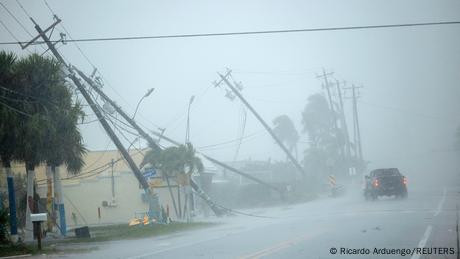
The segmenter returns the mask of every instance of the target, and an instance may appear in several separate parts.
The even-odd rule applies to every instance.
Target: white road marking
[[[421,249],[425,247],[426,243],[429,238],[432,231],[432,227],[430,224],[427,228],[418,245],[419,246],[417,247]],[[418,259],[420,258],[420,254],[415,254],[410,258],[413,259]]]
[[[443,189],[443,194],[442,198],[439,203],[434,215],[435,216],[439,215],[442,210],[442,208],[446,198],[446,188]]]

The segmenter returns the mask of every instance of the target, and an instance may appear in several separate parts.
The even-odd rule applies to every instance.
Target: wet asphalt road
[[[85,244],[71,245],[73,249],[80,247],[99,247],[94,252],[70,255],[56,255],[52,257],[77,258],[288,258],[400,258],[400,255],[374,254],[375,249],[389,249],[442,248],[440,253],[425,255],[407,255],[403,258],[457,258],[451,251],[442,249],[456,249],[456,207],[460,199],[460,178],[458,174],[450,177],[434,177],[421,176],[409,178],[409,197],[403,200],[384,198],[372,202],[364,200],[358,186],[350,187],[346,195],[338,198],[324,197],[308,203],[268,208],[248,210],[247,212],[274,218],[257,218],[242,216],[223,219],[224,223],[212,228],[196,230],[174,235],[136,240],[117,241],[95,244]],[[343,249],[369,249],[369,255],[345,254]],[[351,253],[357,250],[345,250]],[[336,249],[336,255],[332,253]]]

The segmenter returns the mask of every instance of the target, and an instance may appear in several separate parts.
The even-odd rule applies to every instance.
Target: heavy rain
[[[319,1],[315,0],[269,1],[138,1],[0,0],[0,258],[413,258],[459,258],[460,134],[460,1]]]

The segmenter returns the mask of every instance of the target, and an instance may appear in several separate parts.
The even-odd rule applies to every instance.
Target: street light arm
[[[145,95],[141,98],[137,104],[135,111],[132,117],[132,119],[134,119],[137,113],[139,107],[143,99],[147,97],[153,92],[155,88],[150,88]]]

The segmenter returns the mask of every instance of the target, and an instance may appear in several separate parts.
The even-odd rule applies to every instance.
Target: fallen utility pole
[[[144,131],[132,118],[128,115],[112,100],[97,86],[96,85],[92,79],[87,76],[81,71],[75,67],[73,67],[73,68],[83,80],[85,80],[90,87],[95,91],[107,102],[115,109],[118,114],[119,114],[138,131],[142,138],[144,138],[150,144],[152,148],[159,150],[161,149],[159,146],[151,136]]]
[[[72,68],[69,64],[68,65],[52,43],[48,37],[38,24],[31,18],[30,18],[34,24],[36,29],[40,36],[47,45],[49,49],[52,53],[69,71],[69,77],[74,83],[85,99],[93,111],[102,125],[104,129],[118,149],[128,164],[130,168],[141,185],[149,199],[149,213],[153,212],[152,194],[149,188],[149,186],[139,169],[110,126],[96,104],[91,97],[82,84],[72,71]],[[47,29],[44,31],[48,31],[52,27],[56,26],[61,20],[55,16],[57,21]],[[33,43],[39,37],[35,37],[27,46]]]
[[[255,116],[268,132],[275,141],[281,148],[286,154],[289,159],[300,173],[301,173],[303,177],[306,177],[306,173],[298,162],[281,141],[272,130],[270,127],[256,111],[246,100],[236,88],[228,81],[227,76],[230,72],[230,70],[225,76],[219,73],[217,74],[221,77],[221,82],[225,82],[225,83],[230,89],[243,103]],[[216,83],[216,86],[220,84]]]
[[[132,126],[137,130],[140,135],[149,143],[150,147],[159,150],[161,150],[160,146],[155,142],[151,136],[147,133],[128,115],[112,100],[98,87],[95,84],[92,80],[81,71],[76,68],[73,68],[76,70],[80,77],[84,79],[91,88],[95,91],[107,102]],[[191,178],[191,186],[203,200],[204,200],[217,216],[223,215],[223,211],[214,203],[206,193],[202,191],[196,183]],[[179,143],[174,143],[175,145],[179,145]]]
[[[267,183],[257,178],[243,172],[224,163],[211,157],[204,154],[198,151],[197,152],[197,153],[202,155],[203,157],[211,162],[220,166],[226,169],[242,176],[267,187],[278,192],[282,195],[284,194],[284,191],[277,187],[273,185]],[[182,144],[170,138],[161,133],[154,131],[150,131],[156,136],[160,137],[166,141],[177,146]]]
[[[147,133],[133,120],[112,100],[99,88],[95,85],[93,81],[82,72],[75,68],[75,69],[84,80],[107,102],[114,107],[115,110],[129,123],[140,133],[140,135],[156,148],[161,149],[158,145],[148,133]],[[259,179],[234,168],[226,164],[204,154],[196,151],[208,160],[235,173],[243,176],[254,181],[279,192],[283,192],[279,188],[264,182]],[[162,132],[151,131],[152,134],[157,136],[163,139],[172,144],[178,146],[182,144],[172,139],[164,135],[164,133]]]
[[[222,162],[218,160],[206,155],[201,152],[197,151],[197,153],[202,155],[203,157],[211,162],[220,166],[230,171],[240,175],[251,180],[269,188],[278,192],[283,196],[284,192],[284,191],[279,188],[275,186],[265,182],[259,179],[241,171]],[[182,144],[166,136],[162,133],[154,131],[151,131],[151,133],[172,144],[178,146]]]

